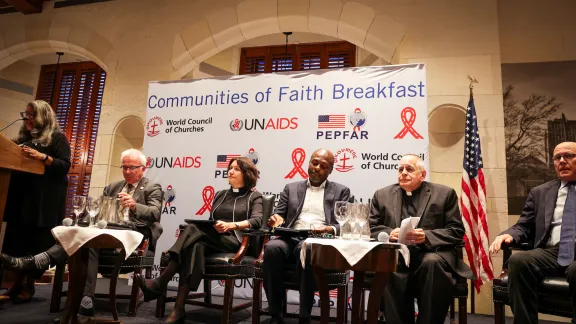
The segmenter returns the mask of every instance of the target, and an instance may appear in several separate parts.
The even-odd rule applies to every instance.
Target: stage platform
[[[50,324],[58,317],[59,313],[49,314],[49,308],[52,285],[48,284],[36,285],[36,293],[33,299],[29,303],[17,305],[7,302],[0,306],[0,323],[5,324]],[[129,317],[124,315],[127,310],[127,301],[121,299],[118,304],[118,308],[122,322],[126,324],[161,324],[164,320],[155,318],[155,301],[140,304],[136,317]],[[187,323],[206,323],[215,324],[220,323],[221,312],[217,310],[206,309],[200,307],[187,305]],[[251,324],[251,308],[234,313],[232,323]],[[493,319],[491,316],[468,314],[468,324],[479,324],[492,323]],[[107,299],[96,300],[97,317],[111,317],[111,313],[107,309]],[[130,289],[125,279],[120,279],[118,283],[118,291],[124,293]],[[298,314],[298,305],[289,305],[287,311]],[[99,279],[98,290],[104,292],[106,283]],[[269,316],[261,316],[261,324],[269,324]],[[168,303],[166,309],[167,315],[172,309],[173,303]],[[286,323],[297,324],[299,320],[289,318]],[[554,324],[560,322],[540,321],[541,324]],[[213,301],[220,302],[222,298],[214,296]],[[512,323],[512,318],[507,318],[506,323]],[[314,313],[319,315],[319,309],[315,308]],[[65,298],[62,298],[62,308],[65,303]],[[176,295],[175,290],[168,293]],[[243,302],[239,298],[237,302]]]

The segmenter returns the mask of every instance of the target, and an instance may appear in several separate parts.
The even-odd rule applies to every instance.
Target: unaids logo
[[[147,122],[146,127],[146,132],[147,136],[152,137],[154,137],[160,134],[160,130],[159,127],[164,124],[162,118],[156,116],[152,118]]]
[[[233,131],[238,131],[242,129],[244,124],[245,123],[241,120],[239,119],[235,119],[230,122],[230,129]]]

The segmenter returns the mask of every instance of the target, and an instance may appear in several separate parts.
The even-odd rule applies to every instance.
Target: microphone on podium
[[[389,241],[389,234],[385,232],[382,232],[378,234],[378,236],[377,240],[380,242],[388,243]]]
[[[6,126],[1,129],[0,128],[0,132],[1,132],[6,129],[10,126],[18,121],[23,120],[28,120],[28,118],[26,117],[22,117],[24,118],[20,118],[15,120]]]

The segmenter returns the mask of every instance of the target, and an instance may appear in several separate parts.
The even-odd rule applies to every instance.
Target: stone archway
[[[175,36],[173,46],[171,62],[174,71],[171,75],[171,79],[180,79],[207,58],[225,49],[247,40],[260,36],[287,31],[296,32],[307,32],[336,37],[354,44],[371,52],[391,63],[398,46],[406,34],[406,28],[388,15],[378,13],[371,7],[355,1],[325,0],[244,0],[234,6],[225,7],[208,14],[205,20],[198,21]]]
[[[74,25],[53,21],[44,21],[26,25],[20,29],[6,31],[0,34],[0,70],[20,60],[39,54],[60,52],[69,53],[81,56],[96,63],[107,72],[107,77],[104,95],[103,106],[111,102],[112,91],[105,91],[113,88],[118,58],[115,50],[110,42],[91,29],[78,25]]]
[[[139,118],[135,116],[129,116],[124,118],[117,123],[112,135],[112,138],[109,157],[108,158],[108,164],[110,167],[106,183],[110,183],[122,179],[122,173],[120,169],[120,157],[122,152],[128,149],[133,148],[141,150],[144,142],[144,122]]]

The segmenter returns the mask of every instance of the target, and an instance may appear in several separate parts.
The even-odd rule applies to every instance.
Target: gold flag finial
[[[476,78],[472,77],[473,76],[468,75],[468,78],[470,82],[469,85],[470,92],[470,96],[474,95],[473,94],[474,83],[479,83]]]

